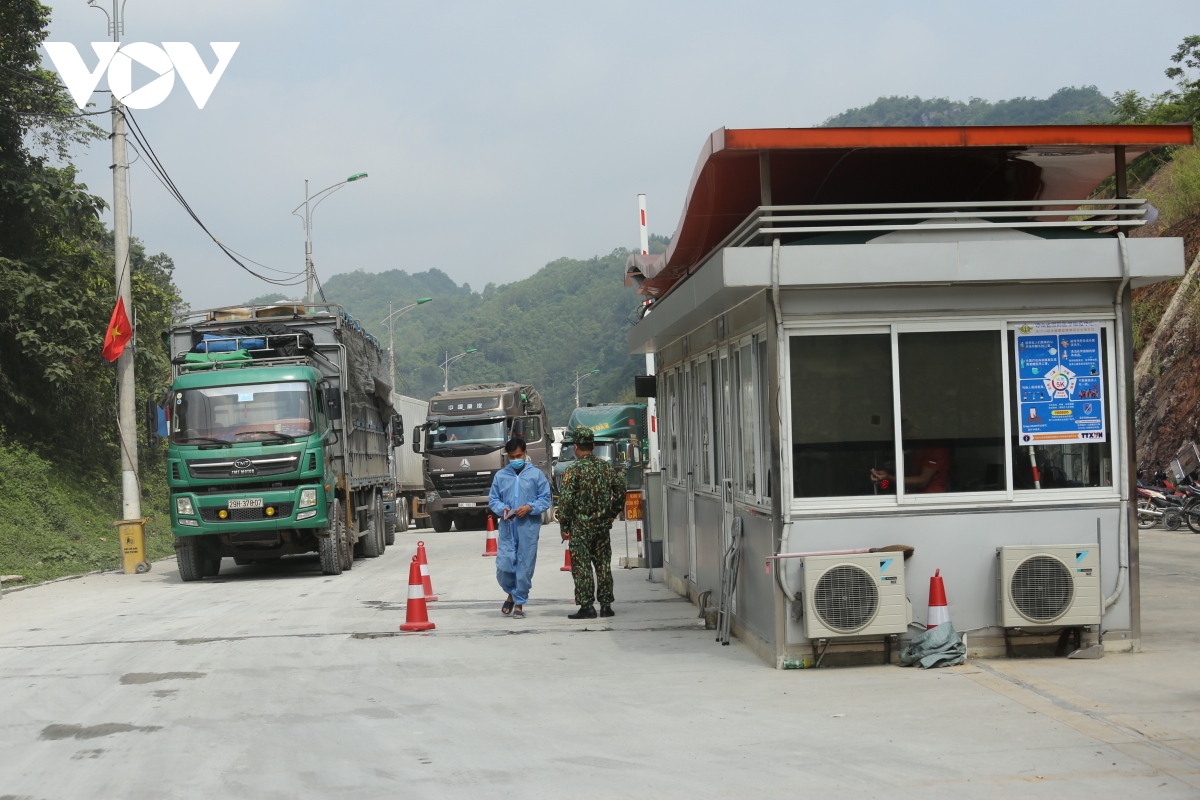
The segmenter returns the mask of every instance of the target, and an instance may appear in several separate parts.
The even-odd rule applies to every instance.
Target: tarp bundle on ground
[[[915,637],[899,654],[899,662],[901,666],[917,666],[922,669],[960,665],[965,662],[966,646],[958,632],[954,630],[952,623],[946,622],[924,632]]]
[[[544,412],[545,408],[537,391],[534,387],[527,385],[521,385],[514,382],[503,382],[499,383],[473,384],[454,387],[454,391],[493,391],[519,389],[525,399],[525,410],[527,414],[536,416]]]

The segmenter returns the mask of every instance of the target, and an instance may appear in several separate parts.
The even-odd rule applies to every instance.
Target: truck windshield
[[[430,423],[427,432],[427,449],[432,451],[437,450],[457,450],[463,448],[484,448],[493,449],[503,444],[505,431],[503,420],[494,421],[474,421]]]
[[[177,444],[227,443],[272,440],[293,441],[295,437],[311,435],[316,429],[312,405],[311,387],[306,382],[284,382],[177,390],[174,395],[170,426],[172,441]]]
[[[602,443],[598,443],[594,445],[594,454],[597,458],[611,463],[614,459],[615,451],[614,445]],[[563,444],[558,461],[570,461],[575,459],[574,447],[570,444]]]

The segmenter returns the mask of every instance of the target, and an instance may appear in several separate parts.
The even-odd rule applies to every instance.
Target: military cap
[[[589,449],[594,447],[594,433],[590,428],[579,426],[571,434],[573,444],[582,446]]]

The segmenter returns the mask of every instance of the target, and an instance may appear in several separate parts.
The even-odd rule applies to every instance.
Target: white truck
[[[391,449],[396,488],[391,498],[385,498],[384,508],[389,520],[394,520],[394,529],[405,533],[414,522],[417,528],[429,527],[429,516],[425,508],[426,489],[423,457],[407,446],[395,446]],[[404,425],[410,429],[416,426],[423,426],[427,421],[429,402],[393,393],[392,398],[393,407],[401,417]]]

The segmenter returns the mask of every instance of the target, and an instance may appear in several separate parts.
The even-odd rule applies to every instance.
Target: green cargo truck
[[[390,534],[384,502],[396,487],[388,449],[403,442],[403,419],[392,410],[384,352],[377,341],[337,304],[251,306],[192,312],[175,319],[169,333],[174,377],[166,402],[169,450],[167,466],[173,529],[180,575],[187,582],[218,575],[222,557],[232,557],[239,564],[276,560],[285,555],[318,552],[323,573],[335,575],[352,567],[355,556],[382,556]]]
[[[578,427],[586,427],[593,431],[595,439],[595,456],[626,470],[628,489],[641,489],[647,456],[647,418],[645,405],[613,403],[592,405],[575,408],[567,425],[564,442],[554,469],[553,487],[556,497],[563,477],[575,457],[571,441],[572,432]]]

